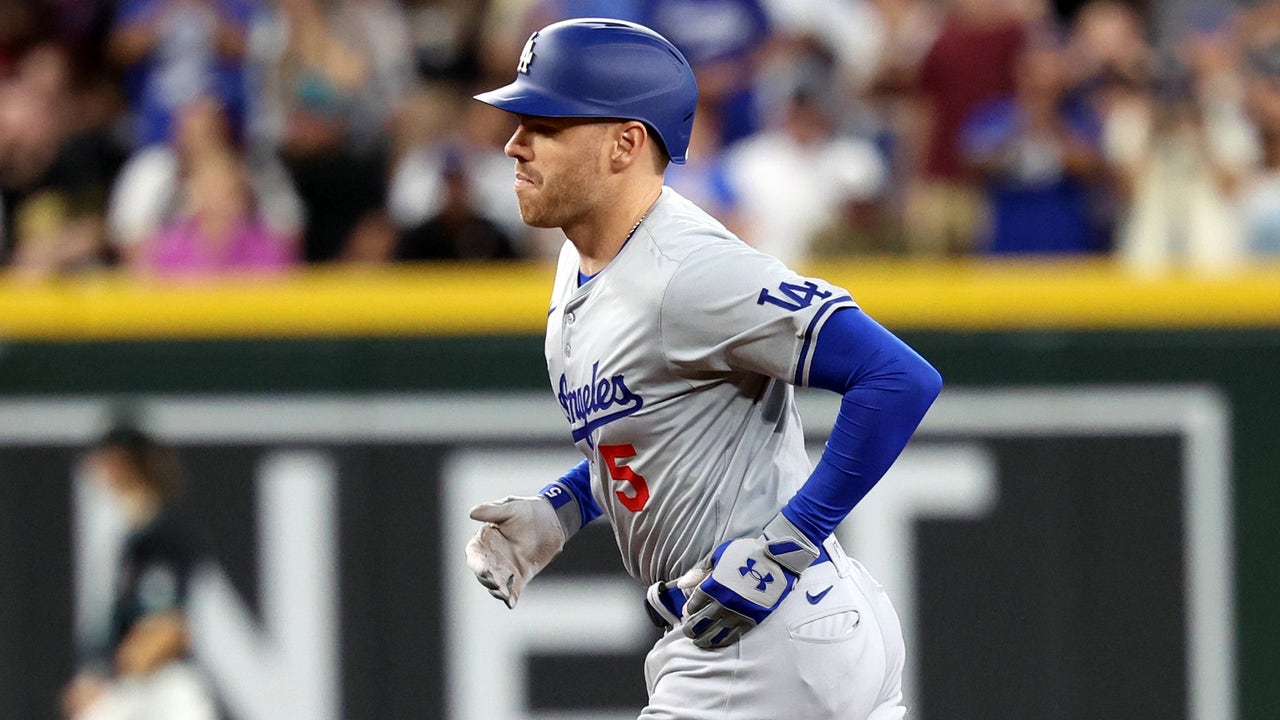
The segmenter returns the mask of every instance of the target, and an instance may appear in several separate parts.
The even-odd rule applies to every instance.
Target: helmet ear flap
[[[686,59],[674,45],[648,27],[614,19],[585,18],[557,22],[533,33],[525,43],[517,63],[515,81],[503,87],[477,95],[475,99],[513,113],[532,116],[613,118],[640,121],[668,159],[679,164],[685,161],[698,95],[696,79]]]
[[[672,156],[661,136],[649,125],[645,124],[650,140],[654,142],[661,157],[665,163],[672,161]],[[682,153],[679,163],[682,164],[687,160],[687,152],[688,138],[685,139],[685,149]]]

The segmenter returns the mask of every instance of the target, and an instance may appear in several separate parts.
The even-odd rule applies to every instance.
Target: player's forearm
[[[543,488],[540,494],[552,504],[565,530],[566,540],[578,530],[602,514],[591,492],[589,462],[584,459],[556,481]]]
[[[165,664],[183,656],[187,650],[188,639],[184,615],[176,610],[149,614],[135,624],[123,641],[116,655],[116,669],[122,676],[133,676],[148,674]]]
[[[825,539],[881,478],[901,452],[941,389],[941,378],[937,371],[906,345],[855,308],[834,314],[818,339],[810,377],[811,385],[840,392],[844,397],[825,450],[814,472],[783,510],[783,514],[808,537],[817,543]]]

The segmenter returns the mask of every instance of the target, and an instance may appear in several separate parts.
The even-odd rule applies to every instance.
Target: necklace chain
[[[633,226],[628,233],[625,240],[629,241],[639,227],[652,209],[654,205],[651,205]]]

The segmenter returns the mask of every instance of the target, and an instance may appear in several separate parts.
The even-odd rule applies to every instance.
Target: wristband
[[[582,512],[575,494],[563,483],[559,481],[554,481],[542,489],[538,494],[550,503],[564,531],[566,541],[582,528]]]

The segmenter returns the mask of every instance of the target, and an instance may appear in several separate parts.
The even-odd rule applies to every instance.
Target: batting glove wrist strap
[[[820,556],[821,548],[797,528],[783,513],[779,512],[764,528],[762,537],[767,542],[767,554],[797,576]]]
[[[576,496],[568,486],[561,482],[557,481],[549,484],[540,491],[539,495],[548,501],[554,510],[564,532],[566,540],[574,535],[582,526],[582,513],[580,504]]]

